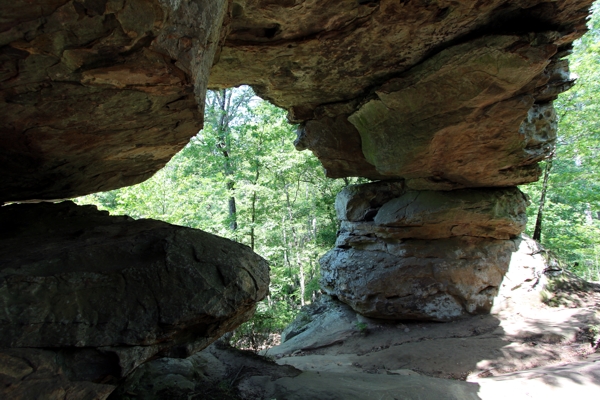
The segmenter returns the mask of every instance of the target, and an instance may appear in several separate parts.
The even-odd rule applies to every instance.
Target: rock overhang
[[[231,31],[212,71],[209,87],[223,87],[245,83],[253,85],[259,95],[288,110],[290,120],[300,124],[296,145],[299,150],[310,149],[320,159],[329,178],[359,176],[377,180],[407,178],[407,184],[415,189],[448,190],[469,187],[513,186],[538,180],[540,172],[537,163],[551,153],[555,138],[556,117],[551,104],[558,94],[573,85],[565,58],[569,51],[571,42],[585,32],[585,18],[590,1],[526,1],[455,2],[437,1],[341,1],[315,15],[319,5],[311,1],[270,2],[239,1],[230,26]],[[543,124],[531,117],[543,114]]]
[[[201,127],[205,88],[221,88],[250,83],[261,97],[289,110],[290,121],[301,124],[298,148],[310,148],[320,159],[331,177],[362,176],[374,179],[404,178],[416,189],[454,189],[463,187],[508,186],[533,181],[540,175],[535,163],[549,154],[554,139],[548,127],[526,126],[533,108],[542,108],[550,127],[555,122],[549,105],[555,96],[572,85],[564,58],[572,41],[583,34],[590,0],[464,1],[387,0],[373,1],[344,0],[326,5],[314,0],[243,0],[200,3],[194,1],[132,0],[83,1],[49,0],[34,10],[21,1],[13,2],[3,15],[0,26],[2,74],[0,81],[3,126],[0,168],[3,178],[0,201],[64,198],[130,185],[145,180],[164,165]],[[488,135],[482,146],[475,143],[483,133]],[[379,129],[369,117],[388,128]]]

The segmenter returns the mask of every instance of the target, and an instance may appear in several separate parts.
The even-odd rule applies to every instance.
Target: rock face
[[[0,201],[64,198],[131,185],[150,178],[202,128],[202,107],[209,72],[220,37],[227,6],[226,0],[208,2],[151,0],[44,0],[32,6],[29,1],[17,0],[3,3],[0,19],[0,106],[1,133],[0,172],[2,178]]]
[[[552,100],[572,84],[564,58],[573,40],[585,33],[585,19],[592,0],[450,1],[342,0],[326,5],[314,0],[218,0],[207,2],[184,0],[43,0],[33,7],[26,0],[15,0],[3,6],[0,22],[0,147],[1,201],[65,198],[129,185],[145,180],[160,168],[201,128],[205,87],[218,88],[249,84],[263,97],[289,110],[291,120],[301,124],[297,146],[317,153],[330,177],[361,176],[376,179],[405,178],[412,189],[445,189],[515,185],[536,180],[539,174],[536,163],[550,153],[554,138]]]
[[[204,232],[151,220],[133,220],[127,217],[112,217],[89,206],[77,206],[70,202],[54,204],[11,205],[0,208],[0,224],[3,228],[0,238],[0,320],[3,326],[0,336],[1,357],[9,359],[11,383],[6,394],[25,392],[37,381],[42,381],[44,370],[55,368],[63,380],[71,380],[75,386],[85,383],[113,384],[147,360],[157,356],[186,357],[203,348],[250,317],[257,302],[266,296],[269,280],[267,263],[247,247]],[[26,371],[25,365],[49,365]]]
[[[5,0],[0,17],[0,203],[65,198],[129,185],[145,180],[162,167],[202,126],[205,89],[251,84],[259,95],[288,110],[290,120],[300,124],[296,148],[313,150],[331,177],[359,176],[387,181],[348,189],[340,195],[337,208],[343,226],[335,249],[323,258],[323,288],[364,314],[384,318],[426,318],[445,321],[463,314],[488,311],[514,248],[511,239],[523,231],[525,199],[513,186],[538,179],[538,162],[551,153],[556,135],[556,117],[551,101],[573,84],[565,58],[573,41],[583,34],[591,0],[505,0],[475,1],[421,0],[323,1],[309,0],[61,0]],[[10,205],[0,209],[0,323],[0,377],[9,398],[30,398],[35,386],[57,398],[84,397],[91,393],[104,398],[114,383],[148,359],[157,355],[186,356],[250,316],[254,303],[266,295],[268,279],[266,263],[244,247],[207,234],[154,221],[130,221],[69,204]]]
[[[337,196],[336,210],[342,223],[335,248],[321,259],[323,290],[351,306],[359,313],[373,318],[449,320],[463,315],[489,312],[511,259],[512,254],[518,248],[511,239],[523,232],[526,222],[526,197],[517,189],[467,189],[444,192],[406,190],[403,181],[350,186]]]
[[[249,82],[261,96],[289,110],[291,119],[301,124],[297,145],[299,149],[310,149],[319,157],[330,177],[364,176],[373,179],[405,178],[413,189],[443,189],[515,185],[538,180],[537,162],[550,154],[556,133],[526,119],[533,109],[544,108],[543,119],[551,126],[555,120],[550,101],[573,84],[564,58],[572,40],[585,30],[583,15],[590,1],[491,1],[475,3],[470,1],[340,1],[325,8],[315,1],[276,1],[235,0],[228,38],[209,79],[212,87],[227,87]]]

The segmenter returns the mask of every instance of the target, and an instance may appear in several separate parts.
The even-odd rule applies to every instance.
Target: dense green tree
[[[593,6],[593,13],[589,23],[589,32],[575,43],[573,53],[570,57],[571,71],[577,75],[577,84],[569,91],[559,96],[555,104],[559,118],[558,136],[556,150],[552,158],[543,165],[545,176],[539,183],[522,188],[530,195],[533,205],[529,211],[530,223],[528,231],[537,235],[544,245],[556,253],[571,270],[589,279],[600,280],[599,260],[600,256],[600,181],[599,177],[600,165],[600,2]],[[537,221],[538,229],[534,229]]]
[[[246,244],[269,261],[272,270],[270,294],[266,302],[259,307],[261,313],[255,323],[274,322],[274,328],[281,329],[295,314],[298,309],[318,293],[318,258],[334,245],[338,225],[333,204],[336,195],[349,181],[327,179],[319,162],[310,152],[298,152],[294,148],[295,127],[287,122],[284,111],[256,97],[248,86],[207,93],[205,128],[195,136],[186,147],[152,178],[141,184],[109,192],[96,194],[77,199],[81,203],[93,203],[113,214],[126,214],[136,218],[154,218],[181,225],[201,229]]]

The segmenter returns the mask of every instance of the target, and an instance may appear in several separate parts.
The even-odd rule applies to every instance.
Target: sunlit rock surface
[[[540,176],[536,163],[551,153],[555,134],[547,130],[540,134],[538,125],[525,120],[532,109],[549,102],[573,84],[564,59],[571,42],[585,32],[585,17],[590,1],[391,1],[340,1],[324,7],[317,1],[281,1],[235,0],[229,33],[211,74],[210,87],[223,87],[249,83],[264,97],[289,110],[291,120],[301,123],[296,148],[312,150],[321,161],[330,177],[362,176],[374,179],[406,178],[408,187],[442,190],[470,187],[509,186],[535,181]],[[555,115],[550,111],[543,115],[549,125],[555,124]]]
[[[205,347],[249,318],[254,312],[255,304],[267,295],[269,279],[267,262],[245,246],[201,231],[152,220],[133,220],[127,217],[113,217],[90,206],[77,206],[70,202],[54,204],[33,204],[11,205],[0,208],[0,319],[2,326],[0,337],[0,354],[20,366],[31,358],[46,366],[52,359],[64,366],[62,374],[74,382],[115,383],[145,361],[156,356],[186,357]],[[11,391],[38,378],[23,373],[24,383],[12,373]]]

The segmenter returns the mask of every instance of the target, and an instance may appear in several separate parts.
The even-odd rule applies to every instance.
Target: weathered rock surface
[[[549,86],[566,89],[570,80],[568,74],[553,73],[556,68],[565,68],[564,62],[548,64],[548,59],[557,51],[548,36],[542,35],[533,39],[520,36],[489,36],[449,48],[376,89],[354,113],[332,118],[327,116],[307,122],[300,131],[296,146],[300,149],[309,148],[320,158],[330,177],[363,176],[375,179],[404,177],[414,189],[451,189],[463,187],[500,186],[514,185],[538,180],[537,162],[549,155],[556,137],[556,118],[551,103],[535,104],[537,92],[547,92]],[[543,117],[544,125],[540,126],[539,118],[528,117],[528,113]],[[540,87],[535,89],[526,87],[532,82]]]
[[[527,199],[517,188],[467,189],[442,192],[407,190],[403,181],[381,182],[347,187],[336,197],[337,216],[342,222],[335,248],[321,259],[322,287],[327,293],[340,299],[362,315],[376,318],[449,320],[468,313],[488,313],[517,246],[512,240],[525,229]]]
[[[375,238],[371,243],[361,243],[355,247],[333,249],[321,259],[322,287],[327,293],[350,305],[354,310],[367,317],[393,319],[428,319],[440,321],[450,320],[464,315],[489,312],[509,264],[511,255],[517,249],[512,241],[480,238],[458,237],[449,239],[427,240],[409,240],[388,244],[384,240]]]
[[[360,133],[363,154],[368,162],[374,165],[379,173],[386,176],[407,178],[409,185],[419,189],[433,186],[437,181],[457,187],[496,186],[514,185],[537,180],[538,172],[532,165],[549,155],[554,146],[542,145],[555,140],[555,131],[545,137],[545,142],[529,144],[531,136],[539,136],[536,129],[519,129],[536,99],[529,92],[523,93],[523,88],[544,71],[550,57],[556,52],[557,48],[545,34],[536,37],[510,36],[488,36],[447,49],[401,76],[387,82],[376,90],[373,97],[348,118]]]
[[[227,8],[226,0],[208,2],[152,0],[44,0],[33,6],[28,0],[4,2],[0,18],[0,108],[1,132],[0,173],[2,177],[0,201],[64,198],[131,185],[149,178],[183,147],[202,126],[204,97],[209,71],[218,45]]]
[[[0,296],[1,312],[0,352],[5,356],[23,360],[36,356],[43,365],[54,357],[70,380],[99,383],[113,383],[156,355],[176,357],[186,357],[203,348],[250,317],[257,302],[266,296],[269,280],[267,263],[247,247],[204,232],[151,220],[133,220],[128,217],[113,217],[90,206],[77,206],[70,202],[53,204],[33,204],[11,205],[0,208]],[[11,373],[15,380],[29,379],[26,373],[21,377]],[[45,350],[31,355],[29,351],[36,348]]]
[[[467,189],[451,191],[423,191],[405,190],[402,182],[379,182],[370,184],[346,187],[336,198],[336,209],[338,217],[342,222],[337,246],[358,246],[362,241],[371,242],[372,235],[385,240],[414,239],[435,239],[459,236],[468,236],[501,239],[509,239],[518,235],[524,230],[527,222],[526,209],[528,201],[518,188],[490,189]]]
[[[309,148],[317,154],[331,177],[362,176],[377,179],[407,178],[407,185],[418,190],[515,185],[538,179],[537,162],[549,154],[554,141],[552,99],[573,84],[564,58],[573,40],[584,34],[587,9],[593,0],[450,1],[342,0],[328,5],[312,0],[219,0],[210,2],[155,0],[43,0],[34,7],[24,0],[4,4],[0,18],[0,119],[2,123],[0,170],[3,178],[0,201],[65,198],[129,185],[145,180],[164,165],[202,126],[203,99],[207,85],[218,88],[249,84],[263,97],[289,110],[291,120],[302,123],[297,148]],[[544,125],[532,118],[542,114]]]
[[[40,398],[54,400],[71,399],[75,400],[84,399],[105,399],[116,389],[116,379],[120,373],[118,365],[108,355],[96,357],[79,356],[79,363],[72,358],[66,358],[64,353],[50,350],[38,349],[0,349],[0,396],[5,399],[24,400]]]
[[[560,47],[584,32],[586,9],[592,1],[572,0],[549,1],[543,0],[509,1],[497,0],[475,3],[471,1],[396,1],[390,0],[368,1],[342,0],[326,6],[316,0],[236,0],[233,8],[229,34],[216,64],[211,72],[210,85],[221,87],[230,87],[245,83],[253,85],[262,96],[291,111],[293,118],[298,122],[314,119],[325,114],[334,117],[341,114],[341,110],[352,110],[375,87],[408,70],[444,49],[494,34],[518,34],[553,31],[561,33],[552,41]],[[521,44],[528,46],[532,38]]]
[[[268,381],[286,377],[294,377],[300,374],[299,370],[289,366],[280,366],[269,360],[248,351],[243,351],[224,345],[219,341],[200,352],[185,359],[164,358],[152,361],[144,365],[134,372],[112,395],[111,399],[131,400],[136,399],[163,399],[167,400],[183,398],[222,399],[257,399],[274,398],[262,395],[264,391],[263,385],[253,386],[247,385],[247,379],[258,378],[262,381]]]
[[[302,123],[296,143],[298,150],[310,149],[319,157],[330,177],[364,176],[373,179],[406,178],[408,186],[417,189],[445,189],[515,185],[538,180],[537,162],[551,154],[556,130],[543,129],[528,118],[531,109],[540,107],[550,110],[542,114],[548,128],[556,123],[550,101],[573,84],[564,58],[572,40],[585,32],[584,12],[590,1],[489,1],[484,3],[437,1],[341,1],[324,9],[315,1],[268,2],[253,0],[241,0],[234,3],[229,36],[211,75],[210,85],[218,88],[250,83],[260,95],[289,110],[291,120]]]

